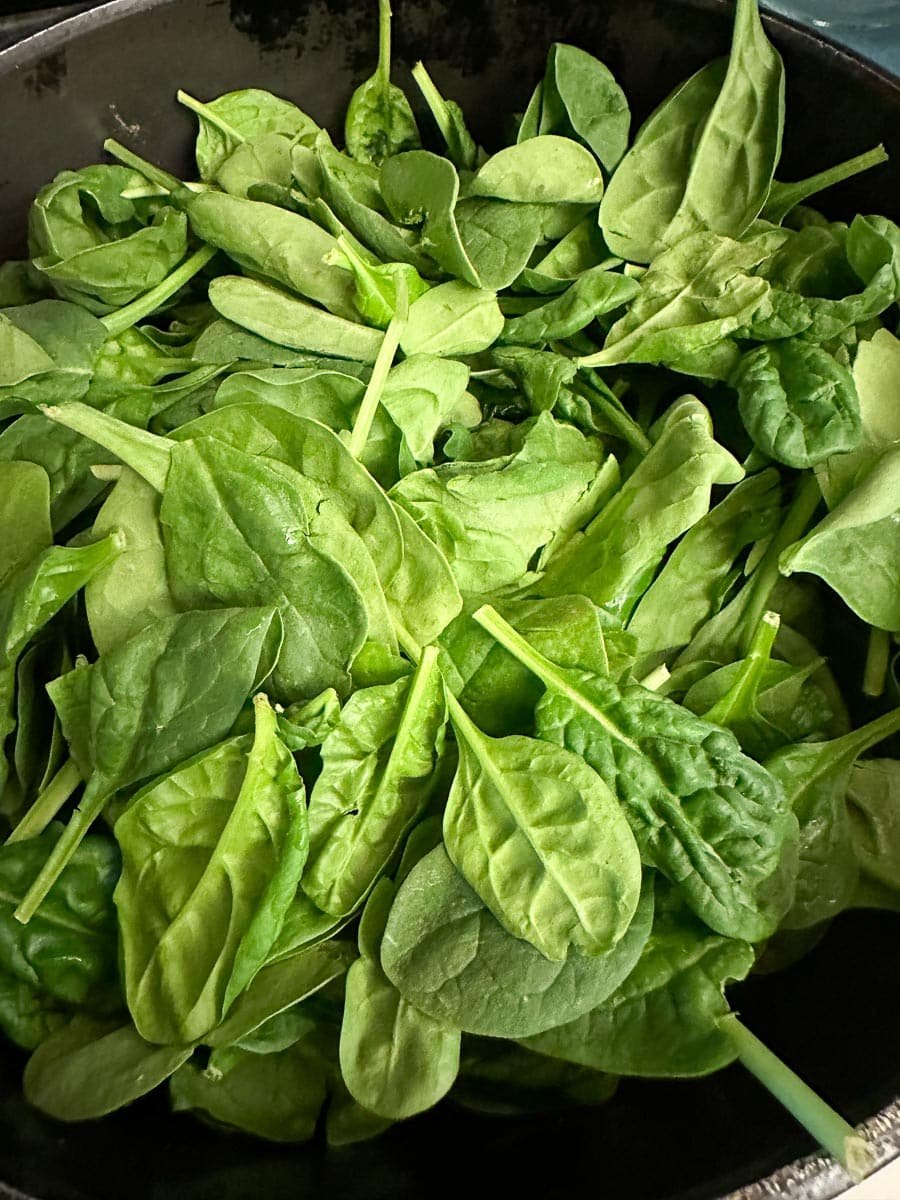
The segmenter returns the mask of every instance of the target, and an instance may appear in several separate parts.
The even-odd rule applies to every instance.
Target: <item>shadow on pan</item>
[[[290,1149],[214,1132],[189,1117],[171,1117],[163,1097],[152,1097],[100,1123],[67,1128],[44,1119],[25,1105],[18,1088],[23,1057],[4,1049],[0,1066],[0,1179],[40,1200],[240,1200],[259,1193],[269,1200],[420,1200],[425,1196],[593,1197],[597,1200],[707,1200],[766,1174],[814,1147],[747,1074],[736,1066],[706,1080],[687,1083],[625,1081],[613,1103],[601,1108],[501,1118],[475,1115],[446,1102],[436,1110],[394,1128],[377,1141],[326,1153],[321,1147]],[[178,86],[204,98],[238,87],[261,86],[288,96],[335,132],[351,89],[371,69],[375,55],[375,11],[369,0],[115,0],[0,55],[0,260],[23,252],[26,210],[36,190],[59,170],[97,161],[103,137],[113,135],[176,172],[187,172],[194,120],[173,102]],[[489,147],[504,135],[503,114],[523,109],[552,40],[571,41],[601,56],[620,79],[640,121],[672,86],[729,45],[730,6],[711,0],[471,0],[465,7],[447,0],[398,0],[395,21],[397,78],[421,56],[446,94],[462,102],[477,136]],[[900,1092],[900,1058],[898,917],[857,912],[843,917],[814,952],[795,968],[733,989],[733,1002],[756,1031],[854,1122],[864,1119]],[[774,20],[771,32],[788,65],[788,126],[780,176],[796,179],[884,140],[893,162],[827,193],[822,206],[835,216],[874,211],[900,218],[900,83],[807,33]]]

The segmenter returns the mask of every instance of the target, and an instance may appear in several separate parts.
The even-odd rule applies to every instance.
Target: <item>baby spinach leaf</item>
[[[846,367],[821,347],[798,338],[783,341],[765,344],[744,354],[730,379],[738,394],[741,417],[756,446],[769,457],[796,468],[813,466],[832,455],[854,450],[862,436],[859,403],[852,375]]]
[[[30,1103],[47,1115],[63,1121],[91,1120],[115,1111],[151,1091],[176,1071],[192,1054],[191,1046],[154,1046],[143,1040],[132,1026],[77,1015],[69,1024],[55,1032],[39,1046],[26,1065],[24,1077],[25,1095]]]
[[[374,362],[381,340],[380,331],[325,312],[265,283],[237,276],[222,276],[210,284],[210,299],[217,311],[228,320],[268,341],[312,354],[354,359],[360,362]]]
[[[405,631],[420,645],[427,645],[435,639],[462,608],[462,598],[452,569],[445,555],[402,506],[395,504],[394,511],[401,530],[403,553],[400,565],[385,586],[385,596],[396,615],[395,625],[402,624]]]
[[[442,672],[448,685],[477,725],[492,736],[529,732],[533,724],[534,709],[544,689],[537,679],[490,636],[467,612],[456,618],[441,636]],[[613,618],[586,598],[580,595],[538,599],[513,600],[498,604],[498,611],[540,651],[554,654],[560,665],[619,675],[630,665],[633,643]]]
[[[187,225],[183,214],[170,207],[155,208],[126,198],[123,193],[145,181],[139,173],[118,165],[100,165],[62,172],[37,194],[29,215],[29,249],[35,266],[50,280],[58,294],[100,313],[122,306],[161,283],[187,253]]]
[[[390,1119],[380,1117],[359,1105],[345,1088],[339,1074],[332,1082],[332,1092],[326,1114],[326,1139],[329,1147],[341,1147],[377,1136],[393,1124]]]
[[[235,738],[207,752],[140,792],[116,823],[116,835],[123,852],[123,872],[116,893],[123,943],[125,985],[129,1006],[139,1032],[149,1040],[168,1044],[194,1042],[215,1027],[263,964],[279,932],[307,856],[308,840],[303,785],[289,750],[279,738],[276,715],[262,695],[255,699],[256,726],[252,747]]]
[[[349,272],[329,266],[324,259],[338,245],[334,237],[306,218],[278,207],[214,191],[179,193],[179,198],[197,238],[224,251],[243,268],[321,304],[334,315],[352,321],[358,317],[353,298],[353,280]]]
[[[118,557],[98,571],[88,582],[85,589],[85,603],[93,641],[101,654],[122,642],[156,618],[173,615],[176,611],[166,572],[165,554],[159,516],[159,495],[153,487],[126,467],[93,523],[95,536],[116,532],[122,547]]]
[[[480,732],[449,693],[450,715],[459,744],[460,762],[444,815],[444,837],[449,857],[500,923],[513,935],[527,940],[549,959],[563,961],[571,945],[590,956],[610,951],[624,935],[634,915],[639,898],[641,873],[638,851],[623,812],[612,793],[583,760],[561,748],[520,736],[492,739]]]
[[[429,355],[414,355],[391,368],[380,397],[380,403],[402,435],[400,454],[410,466],[417,464],[430,465],[434,460],[434,442],[440,430],[450,424],[462,406],[469,379],[469,369],[462,363]]]
[[[754,0],[738,0],[730,58],[726,64],[717,59],[675,90],[640,129],[632,147],[619,165],[605,197],[601,213],[601,226],[612,251],[635,262],[647,262],[683,237],[705,229],[729,237],[740,237],[765,205],[780,153],[784,110],[784,72],[781,58],[766,38]]]
[[[430,110],[447,148],[448,157],[459,170],[473,171],[476,167],[479,155],[478,149],[466,125],[465,118],[460,106],[454,101],[445,99],[438,90],[423,64],[419,62],[413,68],[411,72]]]
[[[250,88],[226,93],[206,103],[200,103],[181,91],[178,99],[197,115],[199,124],[196,146],[196,159],[201,178],[209,183],[215,181],[223,164],[245,140],[275,134],[309,146],[315,139],[319,129],[310,118],[292,103],[262,89]]]
[[[425,353],[445,357],[459,357],[477,353],[490,347],[503,330],[503,317],[494,293],[469,286],[457,279],[429,290],[410,306],[409,317],[400,340],[400,346],[406,356]]]
[[[101,1014],[117,1010],[121,1003],[117,966],[117,929],[112,897],[120,866],[119,852],[111,839],[91,836],[85,839],[59,877],[33,921],[24,926],[14,919],[13,910],[29,889],[61,831],[56,824],[39,836],[0,847],[0,930],[0,969],[59,1006],[81,1007]]]
[[[593,266],[615,267],[621,260],[611,255],[592,213],[579,222],[551,247],[544,256],[524,271],[517,285],[521,289],[526,289],[542,294],[564,291],[568,283]]]
[[[230,1047],[244,1041],[275,1017],[289,1010],[342,976],[357,956],[355,947],[347,942],[333,939],[288,950],[286,940],[290,913],[272,950],[270,959],[234,1003],[224,1021],[204,1037],[204,1042],[214,1048]]]
[[[292,752],[320,745],[336,726],[340,716],[340,701],[335,689],[327,689],[311,700],[294,704],[277,713],[279,736]]]
[[[852,767],[847,788],[847,800],[853,849],[860,869],[861,883],[882,890],[895,906],[900,903],[900,763],[895,759],[865,759]]]
[[[347,701],[336,727],[322,745],[322,769],[310,797],[310,860],[303,879],[303,889],[322,910],[340,918],[357,909],[428,802],[442,745],[445,710],[442,687],[436,667],[437,648],[427,647],[415,674],[392,683],[359,690]]]
[[[340,1064],[343,1081],[358,1104],[380,1116],[397,1120],[427,1109],[439,1101],[451,1087],[459,1070],[460,1032],[420,1011],[407,1001],[385,975],[380,962],[380,946],[394,888],[390,881],[382,878],[367,904],[360,929],[361,956],[348,971],[340,1045]]]
[[[464,594],[482,594],[519,581],[538,552],[551,543],[561,529],[577,528],[578,520],[587,519],[595,509],[594,484],[603,483],[598,446],[544,412],[526,432],[520,448],[511,454],[477,463],[451,463],[409,474],[392,489],[391,495],[414,518],[445,555]]]
[[[556,43],[550,48],[544,78],[538,89],[536,124],[519,131],[519,138],[551,133],[577,137],[592,150],[607,171],[612,172],[627,149],[630,120],[630,111],[626,97],[610,71],[603,63],[582,49],[565,43]]]
[[[773,534],[780,514],[780,486],[777,471],[768,468],[739,482],[721,502],[704,515],[685,533],[656,578],[641,598],[628,624],[629,632],[637,638],[641,652],[648,655],[686,645],[701,626],[718,611],[732,581],[736,559],[746,547]]]
[[[7,1038],[22,1049],[33,1050],[64,1024],[68,1019],[64,1010],[36,989],[6,973],[0,973],[0,1028]]]
[[[260,368],[241,370],[224,378],[217,390],[213,405],[216,410],[231,405],[268,404],[319,422],[334,430],[349,429],[365,388],[361,379],[348,372],[354,366],[348,362],[341,365],[323,366]]]
[[[641,290],[635,279],[596,266],[581,274],[563,293],[537,308],[520,316],[507,319],[502,336],[503,343],[537,345],[567,338],[583,329],[599,316],[622,306],[635,298]]]
[[[860,483],[803,538],[787,548],[779,560],[780,569],[786,576],[798,571],[818,575],[866,622],[881,629],[900,630],[900,534],[900,448],[887,450]]]
[[[366,546],[377,571],[394,625],[407,631],[419,645],[431,642],[461,607],[461,600],[446,559],[404,511],[391,502],[339,439],[317,422],[258,405],[233,407],[208,415],[177,432],[177,437],[211,436],[237,447],[292,466],[321,488]]]
[[[490,197],[522,203],[549,204],[569,203],[598,204],[603,193],[603,178],[594,158],[583,146],[569,138],[550,134],[541,134],[500,150],[483,164],[468,183],[466,190],[468,196]]]
[[[493,636],[537,675],[548,689],[536,711],[538,736],[578,754],[614,792],[637,838],[643,860],[667,876],[699,917],[723,936],[758,941],[773,933],[791,902],[794,864],[791,851],[796,839],[796,822],[781,785],[760,765],[741,753],[735,736],[698,718],[670,700],[637,684],[621,683],[587,672],[560,668],[539,654],[490,608],[482,608],[476,617]]]
[[[48,690],[60,716],[73,758],[91,777],[80,804],[15,913],[23,923],[30,920],[108,800],[118,790],[166,770],[228,734],[249,694],[272,672],[282,633],[275,608],[252,608],[187,613],[163,619],[144,629],[89,666],[80,667],[55,681]]]
[[[495,1037],[525,1037],[578,1016],[607,997],[632,970],[650,933],[653,909],[652,887],[644,888],[629,927],[614,947],[599,955],[587,956],[572,948],[562,962],[549,960],[529,942],[511,935],[491,914],[450,861],[440,844],[418,863],[401,886],[391,908],[381,948],[381,962],[388,977],[410,1002],[436,1019],[469,1032]]]
[[[846,907],[855,888],[859,868],[854,852],[846,797],[851,770],[856,759],[868,749],[900,729],[900,710],[895,710],[839,738],[824,742],[802,743],[787,747],[768,759],[766,765],[771,775],[782,783],[800,826],[800,859],[794,903],[783,922],[785,929],[806,928],[828,919]]]
[[[0,586],[4,586],[17,569],[31,561],[53,544],[53,534],[50,522],[50,502],[49,481],[46,471],[29,461],[0,461],[0,542],[2,549],[0,560]]]
[[[411,265],[404,263],[370,264],[359,255],[346,237],[342,236],[338,239],[337,249],[328,255],[329,263],[351,271],[355,280],[355,301],[357,309],[366,321],[380,329],[387,329],[398,305],[398,292],[401,276],[405,283],[408,299],[412,302],[427,291],[430,286]]]
[[[727,982],[744,978],[753,964],[754,952],[750,945],[708,932],[678,900],[675,892],[660,887],[652,932],[635,967],[617,990],[599,1005],[573,1021],[526,1039],[524,1044],[532,1049],[613,1074],[686,1077],[708,1074],[734,1060],[736,1053],[728,1038],[717,1027],[716,1020],[730,1010],[722,992]]]
[[[275,1142],[305,1142],[313,1136],[327,1093],[329,1065],[313,1034],[276,1053],[259,1054],[239,1049],[232,1052],[231,1061],[224,1072],[211,1066],[205,1072],[188,1061],[171,1077],[170,1089],[173,1111],[199,1110],[216,1121]]]
[[[640,281],[640,292],[625,314],[612,326],[602,350],[579,360],[582,366],[605,366],[629,362],[661,363],[686,372],[723,377],[730,373],[739,354],[727,339],[747,325],[769,294],[770,284],[749,273],[770,251],[758,241],[742,243],[711,233],[702,232],[689,235],[658,255]],[[696,356],[713,355],[698,362]]]
[[[52,546],[23,566],[7,579],[0,590],[0,663],[13,664],[33,636],[99,571],[115,559],[121,547],[118,537],[113,534],[101,540],[81,547]]]
[[[823,735],[829,728],[833,715],[827,696],[811,679],[821,671],[822,659],[814,659],[801,667],[768,658],[770,639],[774,642],[779,627],[777,614],[765,614],[758,633],[746,658],[711,671],[689,687],[681,703],[692,711],[733,730],[745,752],[762,761],[789,743]]]
[[[321,182],[324,198],[345,226],[384,262],[406,262],[428,277],[434,274],[435,264],[421,246],[412,230],[400,228],[391,221],[389,209],[381,193],[378,170],[374,166],[353,160],[335,149],[323,134],[316,142],[316,157],[321,173]]]
[[[379,0],[379,60],[375,73],[353,92],[346,112],[344,129],[348,152],[355,158],[363,162],[379,165],[387,158],[419,145],[419,135],[414,116],[408,101],[402,91],[390,82],[391,60],[391,13],[390,0]]]
[[[459,193],[459,178],[453,164],[448,160],[426,151],[413,151],[389,158],[381,168],[380,187],[386,204],[394,219],[405,225],[423,224],[422,239],[427,250],[443,269],[475,287],[479,287],[481,282],[466,252],[456,221],[455,211]]]
[[[292,182],[292,143],[289,137],[276,133],[267,133],[254,136],[239,145],[222,163],[217,173],[216,181],[223,191],[242,198],[264,199],[257,194],[260,187],[289,188]]]
[[[472,270],[482,288],[498,291],[511,285],[525,269],[537,245],[547,238],[543,228],[549,206],[519,204],[491,198],[474,198],[461,199],[456,205],[454,213],[458,235]]]
[[[0,311],[0,341],[3,351],[3,364],[0,368],[0,413],[5,403],[11,413],[32,404],[63,402],[80,399],[88,390],[106,332],[100,322],[78,305],[56,300],[40,300],[34,303]]]
[[[900,442],[900,414],[893,399],[900,385],[900,341],[886,329],[879,329],[871,339],[861,342],[857,350],[852,369],[853,378],[858,396],[862,428],[860,442],[854,450],[830,457],[816,467],[816,477],[829,508],[834,508],[852,489],[864,474],[893,443]]]
[[[336,515],[329,521],[309,505],[315,503],[296,471],[277,469],[278,464],[236,450],[215,438],[207,437],[175,444],[160,511],[169,581],[175,600],[183,609],[211,605],[252,605],[263,599],[276,602],[284,627],[284,642],[273,682],[278,694],[290,700],[308,697],[329,686],[347,690],[350,665],[364,643],[368,626],[365,602],[351,574],[332,555],[335,534],[341,535]]]
[[[684,397],[669,409],[656,439],[645,458],[581,534],[576,534],[549,563],[539,587],[544,596],[579,592],[626,619],[664,556],[666,547],[707,512],[712,484],[738,482],[744,472],[730,454],[714,440],[710,417],[703,405],[692,397]]]

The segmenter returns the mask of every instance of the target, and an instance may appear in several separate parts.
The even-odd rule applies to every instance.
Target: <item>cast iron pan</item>
[[[737,1188],[814,1149],[811,1143],[739,1066],[701,1082],[624,1082],[614,1102],[602,1108],[516,1117],[479,1116],[448,1103],[361,1146],[327,1152],[323,1147],[285,1148],[212,1131],[189,1116],[170,1116],[164,1097],[152,1097],[101,1122],[74,1127],[48,1121],[26,1106],[18,1088],[23,1057],[4,1049],[0,1082],[0,1180],[41,1200],[265,1200],[419,1200],[426,1196],[590,1197],[594,1200],[705,1200]],[[26,209],[37,188],[59,170],[97,161],[101,140],[111,133],[176,172],[188,171],[193,119],[173,102],[178,86],[204,98],[252,84],[287,95],[334,130],[353,85],[372,69],[375,44],[373,0],[231,0],[115,0],[0,55],[0,259],[22,252]],[[728,46],[731,7],[713,0],[395,0],[397,78],[421,56],[446,94],[462,102],[480,139],[490,148],[501,133],[503,114],[524,107],[551,41],[567,40],[601,55],[623,84],[639,120],[679,81]],[[821,945],[794,969],[733,989],[734,1002],[750,1025],[855,1122],[871,1116],[900,1091],[899,922],[893,915],[856,913],[841,918]],[[900,217],[900,85],[886,75],[787,23],[772,20],[770,30],[787,63],[789,120],[781,178],[800,177],[882,141],[894,152],[891,164],[828,193],[827,209],[836,216],[872,211]]]

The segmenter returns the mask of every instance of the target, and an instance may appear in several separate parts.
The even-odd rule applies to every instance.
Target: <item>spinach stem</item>
[[[100,815],[107,799],[107,794],[89,784],[80,805],[76,809],[34,881],[13,915],[21,924],[27,924],[33,916],[67,865],[96,818]]]
[[[780,577],[779,560],[783,551],[803,535],[821,500],[821,492],[814,474],[809,474],[803,480],[780,528],[773,537],[751,579],[748,590],[747,606],[742,621],[744,628],[744,650],[748,651],[769,601],[770,594]]]
[[[40,794],[7,838],[7,844],[23,841],[37,836],[43,832],[54,818],[82,781],[80,773],[73,761],[69,759],[62,766],[47,786]]]
[[[408,295],[405,275],[398,275],[396,309],[386,331],[379,351],[351,433],[349,448],[353,457],[359,459],[365,447],[388,374],[393,363],[408,316]]]
[[[203,246],[192,254],[155,287],[122,308],[101,318],[110,336],[115,337],[153,313],[163,303],[176,293],[198,273],[212,258],[217,252],[217,248],[210,246]]]
[[[182,90],[178,90],[177,95],[178,102],[200,116],[226,136],[232,139],[238,144],[243,144],[245,139],[242,134],[207,105],[199,101]]]
[[[40,412],[49,419],[67,427],[102,446],[139,474],[159,493],[163,493],[168,475],[172,445],[168,438],[153,434],[146,430],[130,426],[107,413],[75,400],[60,406],[38,406]]]
[[[900,706],[834,740],[831,744],[835,749],[841,748],[855,760],[868,749],[900,731]]]
[[[877,698],[884,693],[891,652],[891,635],[888,631],[872,627],[870,631],[862,689],[866,696]]]
[[[665,663],[663,663],[638,681],[640,686],[650,691],[656,691],[670,679],[671,673]]]
[[[433,82],[423,63],[419,60],[412,69],[411,73],[414,80],[418,86],[430,110],[441,135],[446,145],[450,148],[453,138],[453,125],[447,109],[445,100]]]
[[[787,1110],[798,1120],[817,1141],[843,1165],[856,1183],[864,1178],[875,1167],[872,1149],[863,1137],[742,1024],[733,1013],[719,1019],[718,1026],[728,1036],[737,1052],[740,1061]]]
[[[418,664],[423,653],[422,649],[403,624],[394,618],[392,622],[397,639],[401,648],[414,664]]]
[[[576,389],[609,423],[628,445],[644,456],[650,449],[652,444],[615,395],[592,369],[581,368],[581,376],[575,380]]]
[[[108,138],[102,143],[105,151],[124,165],[136,170],[152,183],[168,192],[172,192],[184,186],[183,182],[163,169],[147,161],[113,138]]]
[[[386,91],[390,84],[391,56],[391,27],[392,13],[390,0],[379,0],[379,45],[378,74]]]
[[[705,720],[727,726],[737,713],[746,712],[759,684],[766,667],[770,661],[771,653],[781,622],[779,614],[766,611],[759,622],[747,655],[735,681],[725,694],[703,715]]]
[[[485,736],[474,723],[462,707],[457,699],[445,682],[444,687],[448,710],[451,720],[456,728],[473,749],[477,749],[480,744],[480,740]]]
[[[598,723],[614,739],[634,750],[639,749],[590,699],[585,693],[571,684],[565,673],[536,650],[489,605],[484,605],[473,614],[473,618],[505,649],[515,658],[530,670],[549,688],[564,697]]]
[[[761,215],[762,219],[779,224],[793,208],[814,194],[873,167],[888,161],[889,157],[883,145],[879,144],[872,149],[799,181],[787,183],[773,181],[769,197]]]

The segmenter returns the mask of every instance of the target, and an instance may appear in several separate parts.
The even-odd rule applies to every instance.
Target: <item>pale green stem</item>
[[[888,631],[872,627],[870,631],[862,690],[865,695],[875,698],[880,697],[885,689],[891,651],[891,635]]]
[[[462,734],[465,741],[476,751],[480,746],[483,739],[486,735],[477,727],[462,707],[459,702],[445,682],[445,696],[451,721],[458,732]]]
[[[896,708],[831,742],[832,746],[842,745],[846,748],[846,752],[856,758],[870,748],[892,736],[900,730],[900,708]]]
[[[212,258],[217,252],[217,248],[210,246],[203,246],[192,254],[169,275],[156,286],[124,307],[100,319],[111,336],[115,337],[153,313],[192,279]]]
[[[398,280],[396,309],[386,331],[379,351],[351,433],[349,448],[353,457],[359,459],[365,447],[386,380],[394,360],[408,317],[408,296],[405,276],[399,275]]]
[[[379,0],[379,48],[378,73],[386,89],[390,83],[391,57],[391,27],[392,13],[390,0]]]
[[[397,639],[401,648],[414,664],[418,664],[423,652],[421,647],[415,640],[407,629],[397,620],[393,618],[392,622]]]
[[[19,822],[7,839],[7,844],[23,841],[37,836],[43,832],[82,782],[80,773],[72,760],[68,760],[59,770]]]
[[[746,646],[750,645],[769,600],[773,588],[780,578],[779,559],[784,550],[802,537],[821,500],[821,492],[814,474],[808,474],[800,485],[794,500],[780,528],[773,537],[750,581],[747,605],[742,621],[746,629]]]
[[[172,192],[184,186],[181,180],[139,156],[128,148],[114,139],[108,137],[103,144],[104,150],[121,163],[137,171],[151,182],[167,192]]]
[[[726,694],[704,714],[704,720],[727,726],[737,710],[740,711],[755,693],[770,658],[780,625],[780,616],[773,612],[765,612],[759,623],[748,653],[737,678]]]
[[[592,406],[596,408],[628,445],[644,456],[651,448],[651,442],[618,400],[592,371],[583,369],[582,374],[588,379],[587,384],[576,380],[576,389]]]
[[[874,1158],[871,1147],[857,1131],[806,1084],[733,1015],[729,1014],[718,1022],[718,1026],[730,1039],[741,1062],[817,1141],[843,1165],[854,1181],[859,1182],[874,1168]]]
[[[14,912],[14,917],[23,924],[27,924],[35,913],[69,862],[96,818],[100,815],[107,799],[107,794],[99,791],[91,792],[90,785],[82,800],[25,896]]]
[[[761,214],[762,219],[778,223],[797,205],[816,193],[887,161],[889,157],[883,145],[879,145],[870,150],[800,181],[788,183],[773,181],[768,199]]]
[[[473,618],[507,651],[541,680],[549,689],[562,696],[594,720],[611,736],[621,743],[634,750],[639,749],[590,699],[584,692],[574,686],[563,671],[537,651],[489,605],[484,605],[473,614]]]
[[[670,679],[671,673],[664,662],[639,681],[640,686],[651,691],[656,691]]]
[[[424,64],[420,61],[412,69],[411,75],[419,88],[430,110],[445,143],[449,148],[452,144],[454,133],[453,123],[450,117],[445,100],[433,82]]]
[[[238,144],[243,144],[245,140],[244,136],[235,128],[207,105],[201,102],[182,90],[178,90],[177,99],[179,103],[203,118],[226,136],[230,138]]]

